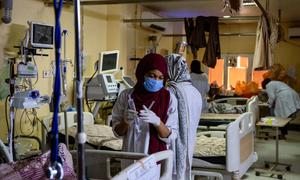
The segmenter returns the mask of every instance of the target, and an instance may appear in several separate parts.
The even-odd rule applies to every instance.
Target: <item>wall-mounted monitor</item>
[[[54,27],[51,25],[43,23],[37,22],[31,22],[30,25],[30,43],[33,48],[53,48],[54,44]]]
[[[115,51],[105,51],[100,53],[99,62],[99,73],[113,73],[113,72],[118,70],[119,52],[118,50],[113,50]]]

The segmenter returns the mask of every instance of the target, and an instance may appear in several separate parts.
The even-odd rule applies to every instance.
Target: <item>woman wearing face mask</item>
[[[176,137],[177,139],[178,124],[177,101],[174,95],[169,92],[164,86],[167,79],[167,65],[164,57],[158,54],[151,53],[143,57],[139,63],[136,70],[137,83],[134,88],[125,90],[120,94],[113,108],[112,117],[113,130],[116,136],[123,136],[123,151],[134,152],[138,152],[147,154],[151,154],[168,149],[173,148]],[[127,166],[128,162],[126,164],[122,164],[123,168]]]

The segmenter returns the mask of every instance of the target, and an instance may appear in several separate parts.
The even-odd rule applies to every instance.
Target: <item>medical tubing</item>
[[[51,142],[51,164],[54,165],[58,160],[58,115],[61,90],[60,68],[61,44],[61,35],[60,18],[63,2],[63,0],[60,0],[58,4],[56,0],[54,0],[55,22],[55,67],[56,65],[55,72],[54,93],[53,102],[54,106],[54,110],[53,117],[51,135],[52,133]]]
[[[98,65],[95,71],[91,77],[90,77],[86,83],[85,90],[85,100],[87,107],[90,113],[91,112],[92,113],[91,107],[90,106],[88,102],[87,91],[88,93],[88,87],[90,86],[88,86],[91,81],[94,77],[98,71]]]
[[[128,103],[129,109],[136,111],[136,109],[134,101],[131,97],[130,93],[128,96]],[[135,118],[134,120],[135,128],[138,134],[142,131],[140,129],[139,118]]]
[[[8,99],[10,99],[10,95],[7,95],[5,102],[5,117],[7,129],[7,131],[9,131],[9,127],[8,116],[8,110],[7,106],[8,102]]]

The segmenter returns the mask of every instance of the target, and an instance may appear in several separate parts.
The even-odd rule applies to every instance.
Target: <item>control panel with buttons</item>
[[[99,76],[100,78],[101,85],[103,89],[105,94],[109,94],[118,93],[118,84],[113,75],[111,74],[102,74]]]

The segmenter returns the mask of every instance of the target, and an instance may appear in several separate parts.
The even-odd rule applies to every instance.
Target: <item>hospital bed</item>
[[[249,99],[250,98],[236,97],[228,97],[226,98],[222,98],[211,101],[211,102],[220,103],[228,103],[234,105],[245,105]]]
[[[112,129],[110,126],[99,124],[94,124],[94,119],[92,113],[88,112],[83,112],[84,129],[86,134],[87,134],[87,140],[86,147],[89,149],[98,149],[113,150],[117,150],[117,151],[122,149],[122,140],[116,138],[112,131]],[[67,112],[67,124],[68,128],[67,129],[65,128],[64,117],[64,113],[59,113],[59,128],[60,136],[64,136],[60,139],[64,142],[65,136],[68,136],[70,143],[70,144],[75,143],[75,139],[77,131],[77,113],[75,112]],[[45,118],[44,117],[43,123],[44,122],[46,126],[50,127],[52,121],[52,117],[50,116]],[[45,133],[43,133],[43,144],[45,144],[46,140]]]
[[[235,115],[237,118],[226,125],[226,131],[220,132],[201,132],[201,135],[208,135],[212,137],[223,137],[223,149],[224,149],[222,157],[217,157],[225,162],[221,164],[212,163],[208,161],[209,155],[201,154],[196,148],[193,165],[193,175],[203,175],[208,176],[223,177],[223,173],[213,172],[217,169],[222,170],[222,169],[233,174],[234,176],[238,177],[243,175],[251,165],[255,162],[256,154],[253,150],[253,138],[255,121],[253,117],[252,113],[245,113],[241,115]],[[92,147],[100,149],[108,149],[114,151],[106,151],[87,149],[86,151],[87,156],[86,161],[88,166],[87,171],[88,175],[92,178],[99,178],[99,173],[106,177],[111,177],[115,172],[120,170],[120,159],[113,156],[110,158],[104,155],[103,157],[94,155],[96,153],[128,153],[126,152],[120,152],[122,145],[122,140],[114,137],[111,127],[104,125],[93,124],[93,119],[89,119],[89,113],[84,113],[84,118],[85,130],[87,134],[87,143]],[[68,134],[75,137],[76,129],[76,113],[74,112],[68,114]],[[239,161],[238,157],[232,158],[237,153],[243,152],[243,148],[252,150],[251,151],[243,155],[240,164],[237,162]],[[132,158],[137,157],[135,154],[128,154],[126,155]],[[63,133],[64,127],[60,126],[59,130]],[[146,155],[139,154],[139,157],[145,157]],[[197,141],[199,141],[199,137],[197,137]],[[248,107],[251,109],[252,105]],[[202,160],[198,159],[202,157]]]
[[[83,113],[84,123],[85,127],[93,126],[98,127],[91,133],[97,134],[99,139],[97,142],[99,144],[96,146],[105,146],[111,149],[110,151],[106,150],[85,149],[85,158],[86,174],[87,178],[92,179],[127,179],[128,172],[133,172],[134,168],[141,166],[144,171],[144,166],[139,163],[146,161],[150,157],[154,158],[155,162],[151,164],[156,166],[157,162],[161,162],[161,167],[158,167],[162,173],[160,179],[171,179],[172,174],[173,158],[173,152],[169,150],[157,153],[150,156],[145,154],[140,153],[126,152],[120,152],[122,144],[122,140],[115,138],[112,131],[111,127],[103,125],[92,124],[93,120],[91,113]],[[76,128],[76,112],[67,112],[68,128]],[[123,159],[136,160],[136,163],[121,171],[121,167],[120,162]],[[7,152],[1,150],[6,150],[6,148],[1,148],[0,157],[4,157],[3,160],[4,163],[10,162],[13,160],[10,160]],[[77,155],[77,151],[72,149],[71,153],[73,158],[74,165],[74,169],[76,169]],[[51,122],[52,117],[51,116],[44,118],[44,122],[48,130],[49,129]],[[60,132],[64,132],[65,127],[64,122],[60,120],[59,127]],[[62,120],[64,119],[64,113],[59,113],[59,118]],[[89,131],[86,131],[88,137],[90,136],[94,138]],[[5,146],[0,142],[0,147]],[[69,135],[73,135],[72,134],[71,130]],[[87,138],[90,144],[89,138]],[[111,142],[117,142],[115,143],[109,143]],[[114,145],[117,144],[117,147]],[[88,128],[84,128],[87,130]]]
[[[170,150],[165,150],[167,151],[163,151],[155,153],[149,156],[153,156],[154,162],[160,169],[157,173],[158,173],[159,177],[160,180],[168,180],[172,178],[173,160],[173,152]],[[129,179],[128,175],[132,174],[136,174],[138,172],[142,173],[143,175],[144,176],[134,177],[129,178],[133,180],[135,179],[137,180],[139,179],[152,180],[152,176],[155,179],[154,173],[149,174],[151,173],[144,174],[144,172],[140,172],[141,170],[147,168],[145,167],[150,165],[148,164],[150,163],[146,164],[147,159],[149,161],[148,157],[142,159],[131,165],[122,171],[112,178],[112,180],[120,180]],[[157,164],[159,162],[161,163]]]
[[[130,173],[136,173],[135,169],[140,173],[144,174],[146,171],[150,170],[149,167],[157,164],[159,161],[162,167],[159,167],[161,172],[160,175],[160,179],[164,180],[168,180],[172,178],[173,158],[173,152],[170,150],[163,151],[150,155],[140,153],[126,152],[111,151],[101,150],[95,150],[87,149],[85,151],[86,159],[86,163],[87,177],[95,179],[105,179],[120,180],[129,179],[133,180],[134,178],[127,178]],[[112,172],[110,162],[111,159],[118,159],[137,160],[137,161],[123,170],[118,169],[117,172]],[[77,151],[72,150],[71,153],[73,157],[74,165],[76,168]],[[150,157],[153,158],[152,164],[147,163]],[[95,172],[91,173],[91,168]],[[140,177],[136,177],[135,179],[141,179]]]
[[[128,152],[119,152],[122,148],[122,140],[115,137],[110,126],[105,125],[95,124],[94,123],[93,115],[89,112],[83,112],[84,129],[87,136],[87,141],[85,147],[85,151],[86,159],[85,159],[87,175],[89,178],[98,179],[110,179],[115,174],[121,170],[120,159],[140,159],[147,156],[145,154]],[[77,112],[67,112],[67,129],[64,122],[64,113],[58,113],[59,121],[59,129],[60,135],[67,135],[70,140],[70,143],[75,143],[75,139],[77,131],[77,124],[76,120]],[[47,127],[51,127],[52,117],[50,116],[43,119],[44,122]],[[73,156],[74,163],[76,167],[77,151],[72,149],[71,153]],[[65,137],[60,139],[64,141]],[[48,134],[46,132],[42,134]],[[44,139],[44,143],[47,141]],[[45,137],[42,138],[45,139],[47,138]]]
[[[213,131],[205,132],[201,132],[200,135],[204,135],[213,138],[220,138],[221,144],[220,146],[223,146],[223,150],[221,150],[217,153],[213,154],[209,154],[203,155],[200,149],[206,149],[201,144],[200,146],[199,138],[197,138],[192,168],[193,168],[193,175],[200,175],[203,173],[197,173],[198,171],[203,172],[209,172],[213,174],[215,173],[216,178],[220,173],[224,178],[233,179],[240,179],[257,159],[257,155],[254,151],[254,140],[255,122],[253,116],[251,112],[247,112],[242,114],[235,120],[227,125],[226,131],[215,132]],[[210,149],[216,149],[214,146]]]
[[[87,140],[85,152],[85,162],[87,177],[94,179],[110,179],[119,172],[121,171],[121,160],[123,159],[138,160],[147,157],[148,155],[140,153],[126,152],[120,152],[122,148],[122,140],[115,137],[110,126],[99,124],[94,124],[93,115],[88,112],[83,112],[84,129],[87,136]],[[69,137],[75,139],[77,131],[76,112],[67,112],[67,133]],[[172,155],[170,158],[170,151],[162,153],[155,155],[157,161],[163,160],[165,162],[162,169],[166,173],[161,177],[171,177],[170,175],[172,171],[167,168],[172,167]],[[62,120],[59,124],[59,130],[61,134],[65,134],[66,127],[64,124],[64,113],[59,113],[59,119]],[[73,157],[74,166],[76,167],[77,157],[77,150],[70,150]],[[126,173],[124,174],[126,170],[112,179],[120,179],[121,177],[125,177]],[[48,117],[43,120],[50,124],[51,121],[51,117]]]
[[[146,174],[151,175],[155,174],[158,178],[166,180],[171,179],[172,174],[173,154],[170,150],[159,152],[151,155],[147,155],[139,153],[97,150],[96,150],[86,150],[85,154],[86,160],[85,166],[87,179],[113,179],[118,180],[125,179],[134,180]],[[50,151],[48,151],[42,155],[14,162],[7,161],[0,165],[0,179],[8,180],[13,179],[19,180],[24,179],[46,179],[47,173],[45,170],[49,167],[50,161]],[[59,144],[58,151],[61,158],[64,175],[64,179],[76,179],[76,172],[77,156],[77,151],[74,150],[69,152],[64,144]],[[105,158],[110,159],[114,158],[135,160],[137,161],[122,171],[120,170],[112,174],[109,168],[105,168],[105,166],[99,166],[99,163],[107,161],[100,161]],[[90,174],[89,169],[98,167],[96,176]],[[156,164],[160,161],[160,165]],[[144,180],[151,180],[147,179],[143,178]]]
[[[233,113],[202,113],[200,119],[200,121],[198,129],[205,130],[209,129],[212,130],[225,130],[227,124],[235,120],[241,113],[231,114]],[[253,118],[255,122],[259,120],[259,116],[258,97],[253,95],[250,99],[246,98],[237,98],[239,97],[225,98],[219,99],[214,101],[214,103],[228,103],[232,105],[234,107],[244,107],[246,113],[247,112],[252,112],[253,114],[252,118]]]

